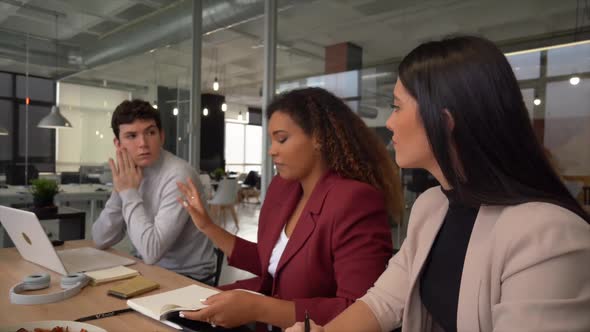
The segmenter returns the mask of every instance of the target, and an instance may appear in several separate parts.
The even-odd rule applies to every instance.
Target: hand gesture
[[[177,198],[178,202],[183,205],[185,209],[190,215],[193,222],[200,231],[202,231],[207,227],[213,223],[205,208],[198,191],[195,186],[191,178],[189,177],[186,184],[185,183],[177,182],[177,186],[182,194],[182,197]]]
[[[116,165],[112,158],[109,158],[109,164],[113,178],[113,184],[115,191],[120,192],[130,189],[138,189],[141,183],[143,176],[141,168],[136,166],[129,152],[125,148],[117,149],[117,163]]]

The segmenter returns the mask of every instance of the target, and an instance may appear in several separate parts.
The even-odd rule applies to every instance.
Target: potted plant
[[[35,179],[31,181],[30,191],[33,196],[33,201],[34,209],[39,211],[41,210],[45,210],[49,213],[49,210],[57,210],[54,204],[54,197],[59,191],[58,183],[54,180],[46,179]]]
[[[220,168],[217,168],[212,172],[211,177],[217,181],[220,181],[225,174],[225,173],[224,169]]]

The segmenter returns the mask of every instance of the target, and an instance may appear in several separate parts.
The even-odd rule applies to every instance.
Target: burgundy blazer
[[[225,290],[240,288],[251,290],[281,299],[294,301],[297,321],[303,321],[306,309],[314,321],[323,326],[364,294],[384,271],[392,252],[392,237],[382,193],[368,184],[340,177],[332,172],[328,172],[317,183],[307,203],[280,259],[274,278],[268,273],[269,260],[275,245],[302,194],[302,189],[299,182],[285,180],[276,175],[270,185],[259,216],[258,244],[237,237],[231,256],[227,258],[230,265],[254,273],[256,277],[220,287]]]

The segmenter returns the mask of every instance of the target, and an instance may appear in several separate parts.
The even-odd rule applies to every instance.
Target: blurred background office
[[[1,191],[23,191],[19,188],[38,176],[53,178],[62,183],[62,187],[84,184],[83,193],[110,192],[108,168],[103,164],[114,154],[110,121],[112,109],[124,99],[141,98],[150,101],[161,113],[166,139],[164,148],[190,161],[206,175],[218,169],[242,182],[252,170],[259,176],[235,196],[243,201],[235,204],[240,224],[240,235],[255,239],[258,205],[273,170],[267,166],[263,107],[264,99],[282,91],[298,87],[317,86],[331,90],[346,101],[381,137],[393,156],[389,133],[384,127],[392,97],[397,65],[402,56],[421,42],[453,34],[478,34],[495,41],[506,53],[520,84],[536,133],[553,158],[572,193],[584,204],[590,205],[590,9],[588,1],[522,0],[518,1],[454,0],[399,1],[383,0],[213,0],[205,1],[173,0],[0,0],[0,183],[9,188],[0,189],[0,204],[12,204]],[[401,171],[404,187],[407,212],[418,195],[436,182],[422,171]],[[79,200],[59,201],[86,210],[87,226],[91,224],[106,195],[82,196]],[[406,221],[393,225],[395,247],[399,247],[405,235]],[[202,18],[198,30],[193,25],[193,4]],[[212,199],[219,182],[210,178]],[[265,46],[265,37],[274,41],[274,47]],[[191,158],[191,149],[200,153]]]

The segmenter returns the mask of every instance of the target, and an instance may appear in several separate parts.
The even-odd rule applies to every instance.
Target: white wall
[[[119,103],[131,97],[130,92],[116,90],[61,83],[59,101],[61,113],[71,122],[73,128],[67,129],[61,129],[57,130],[56,172],[69,171],[78,171],[80,165],[99,165],[107,162],[108,158],[114,156],[113,140],[114,136],[110,124],[112,112]]]

